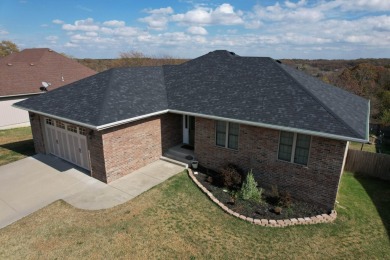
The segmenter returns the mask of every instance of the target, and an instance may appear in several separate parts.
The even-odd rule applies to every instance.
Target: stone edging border
[[[331,214],[324,214],[310,217],[300,218],[296,218],[280,220],[258,219],[250,218],[233,211],[221,202],[197,180],[193,173],[192,169],[188,168],[188,174],[193,181],[211,200],[226,212],[231,215],[254,224],[263,226],[272,227],[283,227],[297,225],[303,225],[323,223],[329,223],[334,221],[337,217],[337,212],[334,210],[332,210]]]

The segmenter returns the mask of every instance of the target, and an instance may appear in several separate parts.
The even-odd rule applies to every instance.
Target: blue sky
[[[226,49],[244,56],[267,56],[275,58],[340,59],[347,59],[371,57],[376,58],[390,58],[390,0],[289,0],[201,1],[194,0],[162,1],[56,0],[0,0],[0,40],[12,40],[21,48],[47,47],[79,58],[117,58],[120,52],[135,51],[154,56],[171,56],[183,58],[193,58],[216,49]]]

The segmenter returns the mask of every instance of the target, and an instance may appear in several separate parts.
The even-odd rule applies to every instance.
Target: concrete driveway
[[[121,204],[137,196],[143,192],[162,182],[176,174],[182,171],[184,167],[164,161],[160,160],[146,166],[128,175],[108,184],[103,183],[89,176],[82,170],[77,168],[73,165],[53,156],[39,154],[0,167],[0,229],[61,198],[75,207],[83,209],[94,210],[108,208]]]

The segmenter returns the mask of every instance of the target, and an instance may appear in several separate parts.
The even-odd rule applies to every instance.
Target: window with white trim
[[[310,145],[311,141],[311,136],[296,133],[288,132],[281,131],[280,136],[279,146],[278,159],[286,161],[303,165],[307,165],[309,156]]]
[[[219,146],[232,149],[238,149],[239,124],[235,123],[228,122],[222,121],[216,121],[216,145]]]

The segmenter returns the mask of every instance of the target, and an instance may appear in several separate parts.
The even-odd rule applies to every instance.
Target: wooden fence
[[[344,170],[352,172],[363,175],[379,178],[385,180],[390,180],[390,155],[384,154],[374,153],[356,150],[349,149],[348,152],[345,166]]]

